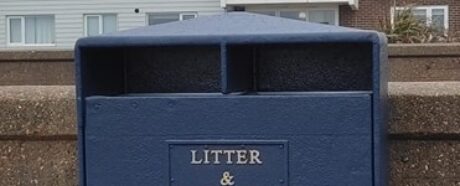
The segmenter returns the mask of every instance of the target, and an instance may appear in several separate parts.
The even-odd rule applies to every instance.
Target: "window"
[[[250,12],[267,15],[280,17],[298,20],[324,24],[333,25],[339,25],[339,19],[338,8],[333,7],[331,8],[320,8],[292,9],[287,8],[281,9],[249,9],[248,11]]]
[[[193,14],[189,14],[185,13],[184,14],[180,14],[180,20],[186,20],[193,19],[197,17],[197,15],[192,13]]]
[[[338,17],[337,19],[338,13],[334,10],[310,10],[309,13],[308,18],[309,16],[309,21],[312,22],[324,24],[333,25],[338,25]]]
[[[412,12],[417,19],[429,26],[432,26],[439,29],[439,30],[443,30],[448,29],[449,24],[448,19],[448,6],[415,6],[417,7],[412,7]],[[397,16],[401,10],[408,9],[405,7],[397,7],[392,9],[392,22],[396,18],[396,14]]]
[[[102,15],[85,15],[85,36],[93,36],[106,33],[109,33],[117,31],[117,16],[114,14],[104,14]]]
[[[49,45],[53,45],[55,42],[55,35],[54,16],[50,15],[38,15],[32,16],[7,16],[7,39],[8,45],[15,46],[15,45],[22,46],[30,45],[34,46]]]
[[[283,11],[279,11],[279,15],[280,17],[292,19],[305,21],[306,19],[306,15],[304,11],[288,10],[281,10]]]
[[[197,13],[185,13],[171,12],[167,12],[165,13],[154,13],[148,14],[148,25],[153,25],[166,23],[170,22],[186,20],[193,19],[197,17]]]
[[[260,14],[272,16],[276,16],[277,12],[274,10],[253,10],[255,11],[251,11],[249,12]]]

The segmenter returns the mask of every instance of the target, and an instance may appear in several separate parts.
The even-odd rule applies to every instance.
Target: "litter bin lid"
[[[313,23],[271,16],[242,12],[231,12],[213,16],[202,16],[194,19],[174,22],[139,28],[108,34],[80,39],[76,46],[128,46],[186,44],[194,45],[195,44],[246,43],[279,43],[302,42],[365,42],[382,43],[383,35],[375,31],[368,31],[336,26]]]

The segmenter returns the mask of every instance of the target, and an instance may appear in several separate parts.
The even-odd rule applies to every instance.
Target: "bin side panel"
[[[373,49],[374,75],[373,79],[374,83],[373,110],[373,120],[374,126],[373,130],[374,132],[373,136],[374,146],[374,182],[375,186],[384,186],[388,185],[389,163],[389,156],[388,158],[389,151],[387,139],[388,117],[389,112],[388,101],[388,72],[389,74],[388,65],[388,57],[387,40],[386,36],[382,34],[378,34],[375,40]]]

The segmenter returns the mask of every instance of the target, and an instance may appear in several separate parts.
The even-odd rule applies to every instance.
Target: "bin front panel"
[[[372,185],[372,113],[371,93],[337,93],[317,94],[313,94],[230,96],[158,96],[138,95],[115,97],[87,97],[87,110],[85,132],[87,179],[87,185],[184,185],[181,183],[219,185],[225,170],[229,170],[236,185],[244,185],[250,181],[250,186],[283,185],[309,185],[313,186],[336,185]],[[201,152],[206,149],[235,150],[240,146],[245,146],[249,150],[258,150],[262,164],[225,165],[203,164],[195,166],[187,163],[192,161],[191,152],[195,150]],[[285,149],[277,150],[280,144],[285,144]],[[194,160],[203,160],[200,154]]]

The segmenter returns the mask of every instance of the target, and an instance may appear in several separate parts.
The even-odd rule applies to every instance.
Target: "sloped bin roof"
[[[230,12],[220,15],[199,17],[195,19],[180,21],[157,25],[139,28],[105,35],[83,38],[77,42],[77,46],[106,46],[157,45],[180,44],[209,44],[232,43],[278,43],[301,42],[366,42],[381,43],[384,39],[383,35],[375,31],[367,31],[343,27],[311,23],[283,18],[243,12]]]

